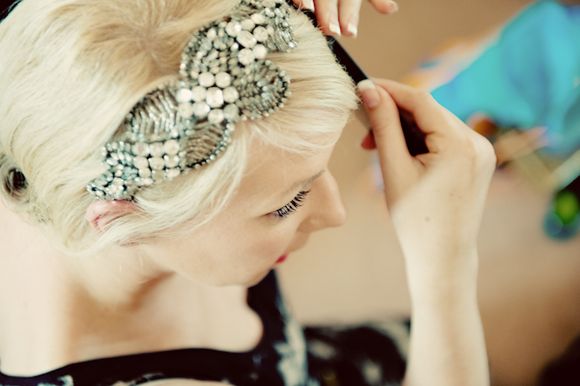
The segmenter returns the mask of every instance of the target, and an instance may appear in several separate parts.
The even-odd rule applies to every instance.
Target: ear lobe
[[[86,211],[85,218],[89,223],[91,227],[99,232],[103,232],[107,225],[117,218],[137,210],[133,202],[124,200],[116,201],[109,201],[101,200],[99,201],[95,201],[90,204]]]

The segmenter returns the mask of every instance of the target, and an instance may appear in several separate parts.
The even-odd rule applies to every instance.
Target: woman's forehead
[[[247,169],[239,189],[240,195],[251,196],[266,196],[278,201],[283,198],[284,194],[300,183],[308,180],[326,169],[329,159],[334,148],[334,144],[313,152],[305,153],[293,153],[265,143],[261,143],[251,148]]]

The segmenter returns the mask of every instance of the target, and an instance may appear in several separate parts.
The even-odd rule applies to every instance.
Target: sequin
[[[290,80],[286,73],[266,58],[269,52],[285,52],[294,47],[295,43],[289,21],[290,7],[281,0],[240,0],[240,6],[224,19],[209,23],[195,32],[183,51],[179,71],[180,78],[167,86],[161,86],[148,94],[131,111],[126,117],[124,127],[126,131],[122,141],[113,141],[105,145],[102,155],[108,170],[96,178],[87,186],[87,190],[99,198],[112,200],[133,198],[138,189],[182,174],[189,169],[196,169],[213,161],[227,148],[236,123],[241,120],[254,119],[267,116],[282,106],[290,94],[289,85]]]

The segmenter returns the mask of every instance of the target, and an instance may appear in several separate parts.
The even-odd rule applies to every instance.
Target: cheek
[[[286,252],[293,240],[296,233],[296,229],[291,227],[279,227],[278,229],[262,232],[256,232],[251,243],[248,246],[246,256],[252,256],[257,259],[269,262],[273,262],[281,255]]]

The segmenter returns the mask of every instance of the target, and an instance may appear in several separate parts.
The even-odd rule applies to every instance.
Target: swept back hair
[[[0,196],[13,210],[23,213],[54,234],[61,250],[74,254],[95,254],[115,244],[164,234],[186,224],[188,232],[210,220],[226,206],[242,180],[253,142],[260,141],[290,152],[308,154],[328,146],[332,134],[343,127],[356,102],[353,84],[330,52],[322,35],[303,14],[293,12],[291,21],[298,47],[287,53],[274,53],[268,57],[290,75],[292,95],[285,106],[267,118],[239,123],[231,144],[218,160],[204,168],[143,190],[135,199],[140,210],[117,219],[101,234],[92,231],[85,218],[85,210],[95,198],[84,189],[87,183],[103,172],[100,149],[116,133],[128,112],[147,92],[177,76],[182,51],[193,32],[210,22],[225,17],[238,4],[231,0],[22,0],[0,25],[0,187]]]

